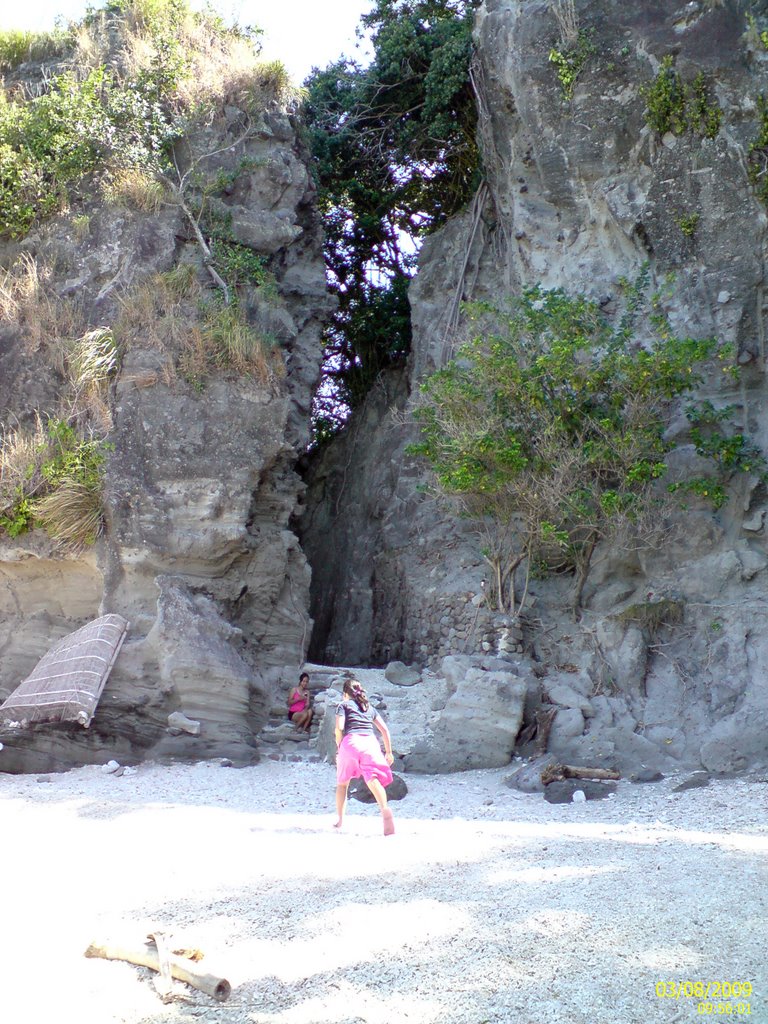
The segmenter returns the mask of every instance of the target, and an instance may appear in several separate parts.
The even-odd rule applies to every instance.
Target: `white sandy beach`
[[[707,788],[672,794],[673,779],[644,786],[622,782],[614,799],[556,806],[503,785],[508,769],[443,776],[405,776],[411,792],[395,808],[397,835],[384,839],[376,808],[353,801],[344,833],[332,830],[334,769],[326,764],[267,762],[240,771],[213,763],[171,767],[148,764],[120,778],[93,767],[47,776],[0,776],[0,819],[4,839],[1,949],[3,1020],[13,1024],[187,1024],[196,1020],[224,1024],[556,1024],[639,1024],[745,1018],[756,1024],[768,1023],[767,783],[758,778],[714,781]],[[176,981],[173,1003],[162,1004],[149,971],[129,964],[83,957],[89,942],[120,939],[136,945],[157,928],[173,934],[182,946],[204,949],[207,969],[232,983],[232,997],[223,1004]],[[657,984],[683,983],[681,997],[657,996]],[[710,984],[710,996],[686,995],[685,982]]]

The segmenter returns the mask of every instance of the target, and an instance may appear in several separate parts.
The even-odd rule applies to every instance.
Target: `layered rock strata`
[[[189,218],[172,194],[152,213],[93,199],[39,227],[21,243],[3,246],[2,259],[8,269],[21,258],[46,275],[45,291],[51,310],[75,307],[81,329],[108,326],[121,343],[121,360],[105,414],[111,418],[105,486],[105,531],[95,546],[72,555],[62,551],[40,530],[0,542],[0,698],[7,695],[58,637],[105,611],[119,611],[132,625],[90,730],[39,727],[5,732],[0,770],[47,770],[106,758],[226,756],[242,763],[255,759],[277,669],[302,663],[312,626],[308,613],[309,568],[290,524],[304,486],[293,465],[308,440],[310,408],[321,356],[320,333],[326,309],[321,227],[313,206],[314,192],[292,114],[285,105],[272,100],[250,132],[242,131],[250,116],[230,105],[224,117],[184,143],[191,152],[212,153],[199,164],[208,180],[227,182],[214,198],[235,242],[263,259],[268,277],[241,297],[248,325],[264,339],[262,374],[225,368],[197,375],[183,359],[200,344],[203,314],[198,296],[217,302]],[[43,338],[32,337],[29,324],[19,317],[0,325],[0,411],[4,425],[24,427],[58,408],[65,383]],[[188,299],[170,309],[156,281],[180,267],[193,286]],[[168,716],[178,711],[200,723],[200,736],[168,730]]]

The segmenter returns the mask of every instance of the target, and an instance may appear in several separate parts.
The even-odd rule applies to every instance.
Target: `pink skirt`
[[[366,782],[375,778],[385,787],[391,783],[393,778],[391,770],[384,757],[377,737],[373,734],[351,733],[344,736],[338,749],[336,762],[337,770],[337,785],[346,784],[352,779],[362,776]]]

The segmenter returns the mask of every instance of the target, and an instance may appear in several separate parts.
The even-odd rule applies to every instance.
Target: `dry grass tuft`
[[[0,321],[14,325],[24,337],[31,351],[37,351],[44,345],[53,344],[58,339],[76,336],[84,331],[84,318],[76,300],[59,297],[52,288],[52,268],[40,264],[29,254],[23,253],[9,270],[0,270]]]
[[[0,321],[19,325],[22,319],[24,310],[39,301],[42,291],[41,271],[36,261],[28,253],[23,253],[10,269],[0,272]],[[49,273],[44,276],[50,277]]]
[[[96,391],[103,392],[117,366],[117,349],[112,331],[104,326],[88,332],[72,345],[68,360],[69,379],[77,395]]]
[[[178,360],[178,372],[188,383],[201,388],[210,371],[210,349],[204,337],[199,323],[191,326],[184,340],[184,344]]]
[[[197,304],[202,292],[194,267],[189,265],[179,265],[169,272],[153,275],[123,295],[120,300],[121,310],[114,327],[115,336],[120,345],[124,342],[152,347],[161,351],[173,353],[181,349],[190,330],[190,323],[197,318]]]
[[[71,415],[98,426],[100,432],[106,434],[112,429],[113,423],[109,400],[109,384],[117,368],[118,358],[117,349],[113,333],[109,328],[101,327],[85,333],[81,338],[66,345],[64,349],[64,371],[70,385],[71,399]]]
[[[68,420],[52,418],[44,426],[39,414],[31,430],[7,430],[0,438],[0,531],[14,537],[35,526],[42,526],[65,547],[77,549],[94,542],[101,532],[103,516],[102,494],[103,490],[104,434],[94,433],[92,423],[79,427],[75,415]]]
[[[38,413],[33,429],[26,431],[16,428],[5,428],[0,438],[0,513],[7,510],[14,503],[19,492],[28,493],[36,486],[29,468],[35,466],[39,459],[39,453],[47,448],[47,433]]]
[[[165,201],[165,189],[162,183],[144,169],[138,167],[118,169],[103,186],[103,195],[107,202],[128,207],[148,213],[157,214]]]
[[[103,530],[102,488],[100,483],[88,484],[72,480],[66,480],[56,488],[34,504],[35,515],[51,536],[68,548],[77,550],[94,543]]]
[[[149,388],[156,386],[162,376],[158,372],[149,370],[144,370],[133,373],[121,374],[121,384],[134,387],[138,390]]]
[[[251,376],[261,384],[275,387],[285,372],[279,351],[274,348],[270,341],[248,324],[238,306],[231,305],[214,309],[209,312],[202,327],[201,338],[204,349],[215,366]]]
[[[553,0],[552,10],[557,22],[561,46],[567,50],[577,45],[579,38],[579,24],[578,17],[575,7],[575,0]]]
[[[79,242],[85,241],[90,232],[90,227],[91,219],[89,214],[79,214],[72,217],[72,226],[75,239]]]

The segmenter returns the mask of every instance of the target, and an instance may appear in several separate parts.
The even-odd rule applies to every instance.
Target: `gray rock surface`
[[[154,275],[191,264],[206,303],[215,301],[195,240],[177,204],[170,201],[152,215],[105,202],[96,193],[80,207],[40,225],[23,243],[0,245],[0,259],[7,268],[22,251],[46,275],[47,297],[60,315],[73,295],[83,327],[122,325],[120,367],[109,402],[111,452],[106,477],[104,538],[81,554],[65,555],[39,530],[14,540],[0,537],[0,700],[9,693],[59,637],[101,613],[119,608],[132,625],[90,731],[35,730],[3,750],[3,770],[42,770],[99,760],[109,751],[124,762],[143,756],[174,757],[230,756],[237,764],[258,758],[257,740],[280,669],[303,661],[313,626],[308,613],[309,569],[291,523],[300,512],[304,486],[294,466],[309,437],[311,403],[321,360],[320,330],[327,311],[320,222],[314,207],[314,189],[291,109],[267,99],[259,128],[241,143],[243,116],[234,108],[187,140],[191,152],[216,153],[205,164],[206,173],[234,182],[217,200],[238,241],[269,261],[270,287],[251,287],[242,300],[250,324],[273,344],[263,376],[213,368],[202,380],[185,373],[183,360],[201,327],[202,305],[192,298],[173,329],[162,323],[163,308],[142,320],[137,301],[156,287]],[[27,322],[0,321],[0,422],[24,426],[59,407],[62,384],[46,345],[31,338]],[[168,732],[168,715],[180,711],[202,724],[199,736]],[[76,214],[89,224],[85,236],[72,228]],[[160,342],[151,333],[168,327]]]
[[[575,0],[574,17],[594,48],[566,101],[549,52],[563,44],[552,3],[487,0],[478,11],[475,34],[483,162],[488,190],[479,207],[467,210],[425,240],[410,293],[415,340],[407,369],[385,376],[343,435],[310,469],[304,547],[312,565],[313,657],[383,664],[393,659],[433,667],[449,654],[498,653],[502,628],[480,596],[490,580],[470,525],[418,492],[426,472],[404,449],[417,435],[410,413],[420,380],[452,356],[458,334],[453,329],[460,299],[499,299],[534,283],[588,295],[610,316],[619,310],[622,279],[634,280],[646,262],[664,311],[679,334],[729,342],[742,373],[738,387],[713,371],[703,383],[702,398],[734,407],[736,422],[768,453],[765,394],[765,210],[748,180],[746,157],[759,129],[758,97],[768,89],[768,58],[745,30],[744,12],[733,3],[681,5],[669,0],[641,7],[612,0]],[[754,476],[734,478],[728,503],[718,511],[694,504],[657,550],[598,549],[578,624],[569,617],[570,579],[533,580],[518,662],[530,661],[558,711],[549,749],[575,763],[664,771],[703,766],[715,773],[768,765],[768,585],[765,487]],[[702,72],[708,99],[722,108],[722,125],[714,139],[691,131],[661,138],[645,123],[645,94],[668,53],[686,84]],[[698,465],[683,410],[671,410],[668,437],[679,445],[669,461],[674,473]],[[661,601],[675,604],[677,620],[649,628],[642,610]],[[698,216],[693,234],[680,229],[685,214]]]
[[[696,771],[678,784],[673,787],[672,792],[679,793],[694,789],[702,788],[708,786],[710,782],[710,775],[705,771]]]
[[[558,761],[552,753],[537,758],[521,766],[504,779],[504,783],[510,788],[526,793],[543,792],[545,788],[540,775],[544,769]]]
[[[511,672],[485,671],[474,666],[469,658],[445,658],[441,667],[449,688],[449,696],[432,727],[429,742],[416,745],[404,759],[408,771],[431,772],[438,773],[504,766],[510,761],[522,720],[527,687],[526,680]]]
[[[420,672],[412,667],[406,666],[401,662],[395,661],[388,664],[385,670],[385,676],[388,681],[396,685],[405,686],[412,686],[419,682],[420,678]]]

